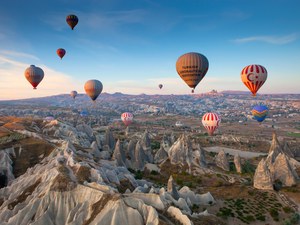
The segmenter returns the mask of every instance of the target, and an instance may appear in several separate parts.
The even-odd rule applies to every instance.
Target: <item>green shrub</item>
[[[285,206],[284,208],[283,206],[283,211],[286,213],[291,213],[295,211],[290,207],[288,206]]]
[[[279,214],[277,210],[273,208],[272,207],[269,211],[270,214],[275,221],[279,221]]]

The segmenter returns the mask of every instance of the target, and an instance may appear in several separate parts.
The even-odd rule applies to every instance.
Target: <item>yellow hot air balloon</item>
[[[85,83],[84,87],[86,94],[94,101],[95,101],[102,91],[103,90],[103,86],[101,82],[98,80],[89,80]]]
[[[199,53],[194,52],[190,52],[183,55],[179,57],[176,63],[176,68],[177,72],[179,75],[185,82],[188,86],[194,89],[203,78],[207,72],[209,67],[209,63],[206,57],[203,55]]]

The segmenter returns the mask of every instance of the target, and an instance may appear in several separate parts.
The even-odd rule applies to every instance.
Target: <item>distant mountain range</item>
[[[40,105],[43,104],[47,104],[55,102],[63,102],[67,101],[69,102],[73,101],[69,94],[61,94],[57,95],[43,97],[33,98],[24,99],[8,100],[0,100],[0,104],[18,105],[21,104],[36,104]],[[105,92],[100,95],[100,99],[105,99],[105,101],[114,100],[121,98],[134,97],[139,98],[137,97],[146,98],[156,98],[160,96],[167,98],[169,96],[173,98],[175,96],[181,97],[190,96],[196,96],[208,94],[208,95],[213,92],[211,90],[210,92],[197,94],[176,95],[170,94],[172,95],[161,95],[157,94],[149,95],[143,93],[143,94],[134,95],[132,94],[125,94],[120,92],[116,92],[112,94],[108,93]],[[218,94],[223,95],[241,95],[250,96],[252,95],[248,92],[250,91],[227,90],[219,92],[213,90],[216,94],[218,97]],[[284,97],[282,96],[296,96],[296,98],[300,98],[300,94],[257,94],[261,96],[267,95],[278,96]],[[82,93],[78,94],[75,101],[88,101],[89,99],[87,95]]]

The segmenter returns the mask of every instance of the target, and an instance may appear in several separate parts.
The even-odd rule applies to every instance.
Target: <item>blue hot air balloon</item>
[[[254,119],[261,123],[262,122],[264,121],[268,113],[268,107],[264,105],[256,105],[258,106],[254,106],[254,107],[251,111],[252,114]]]

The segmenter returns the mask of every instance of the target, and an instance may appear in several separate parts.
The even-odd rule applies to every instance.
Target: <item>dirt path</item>
[[[230,155],[234,155],[238,154],[243,158],[252,158],[260,156],[264,156],[268,155],[266,153],[258,152],[252,152],[235,149],[227,148],[225,147],[215,146],[213,147],[204,147],[203,149],[209,152],[215,152],[217,153],[221,151],[222,150],[224,150],[224,152],[230,154]]]

